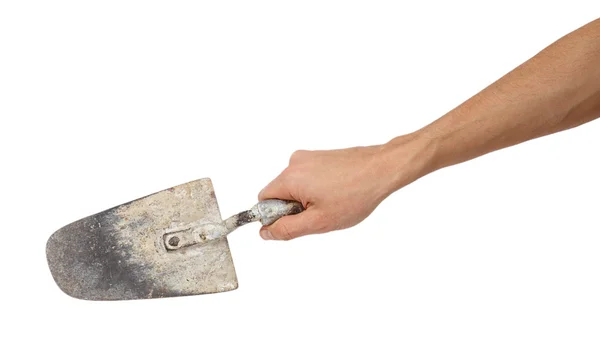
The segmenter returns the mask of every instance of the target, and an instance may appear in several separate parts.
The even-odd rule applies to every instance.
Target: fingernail
[[[260,236],[265,240],[272,240],[274,239],[271,233],[267,230],[261,230],[260,232]]]

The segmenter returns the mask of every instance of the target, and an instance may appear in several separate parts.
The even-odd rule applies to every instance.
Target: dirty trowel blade
[[[211,181],[207,178],[186,183],[110,209],[77,221],[58,230],[48,240],[46,251],[49,267],[56,282],[63,291],[73,297],[90,300],[115,300],[138,299],[192,295],[229,291],[237,288],[238,284],[228,243],[225,238],[175,251],[167,251],[162,240],[164,233],[196,221],[219,224],[222,220]]]

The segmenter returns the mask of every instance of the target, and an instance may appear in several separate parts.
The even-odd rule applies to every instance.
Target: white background
[[[600,122],[595,122],[561,134],[537,140],[431,174],[391,196],[366,221],[352,229],[288,242],[263,242],[258,235],[258,225],[242,228],[229,237],[241,288],[228,293],[180,298],[121,302],[88,302],[69,298],[56,287],[45,262],[45,242],[52,232],[69,222],[150,193],[202,177],[212,177],[223,217],[253,206],[258,192],[286,166],[289,155],[296,149],[323,149],[380,143],[428,124],[560,37],[600,15],[600,3],[593,1],[521,2],[420,1],[406,5],[398,1],[5,1],[0,3],[1,225],[1,356],[122,357],[246,356],[255,357],[371,356],[442,357],[598,357],[600,353],[600,187]]]

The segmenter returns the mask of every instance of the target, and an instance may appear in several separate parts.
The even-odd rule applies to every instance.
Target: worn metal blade
[[[223,238],[176,251],[167,251],[162,240],[164,233],[192,222],[220,223],[222,220],[211,181],[207,178],[180,185],[113,208],[77,221],[58,230],[48,240],[46,251],[49,267],[56,282],[63,291],[73,297],[90,300],[124,300],[193,295],[229,291],[239,287],[227,240]]]

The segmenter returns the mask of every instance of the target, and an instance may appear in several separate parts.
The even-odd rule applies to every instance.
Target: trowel
[[[183,296],[222,292],[237,289],[238,283],[226,236],[241,225],[256,221],[268,226],[283,216],[296,214],[304,210],[299,202],[272,199],[259,202],[250,209],[222,221],[211,179],[205,178],[170,188],[87,217],[67,225],[52,234],[47,243],[46,254],[51,273],[58,286],[67,294],[73,297],[88,300],[123,300]]]

